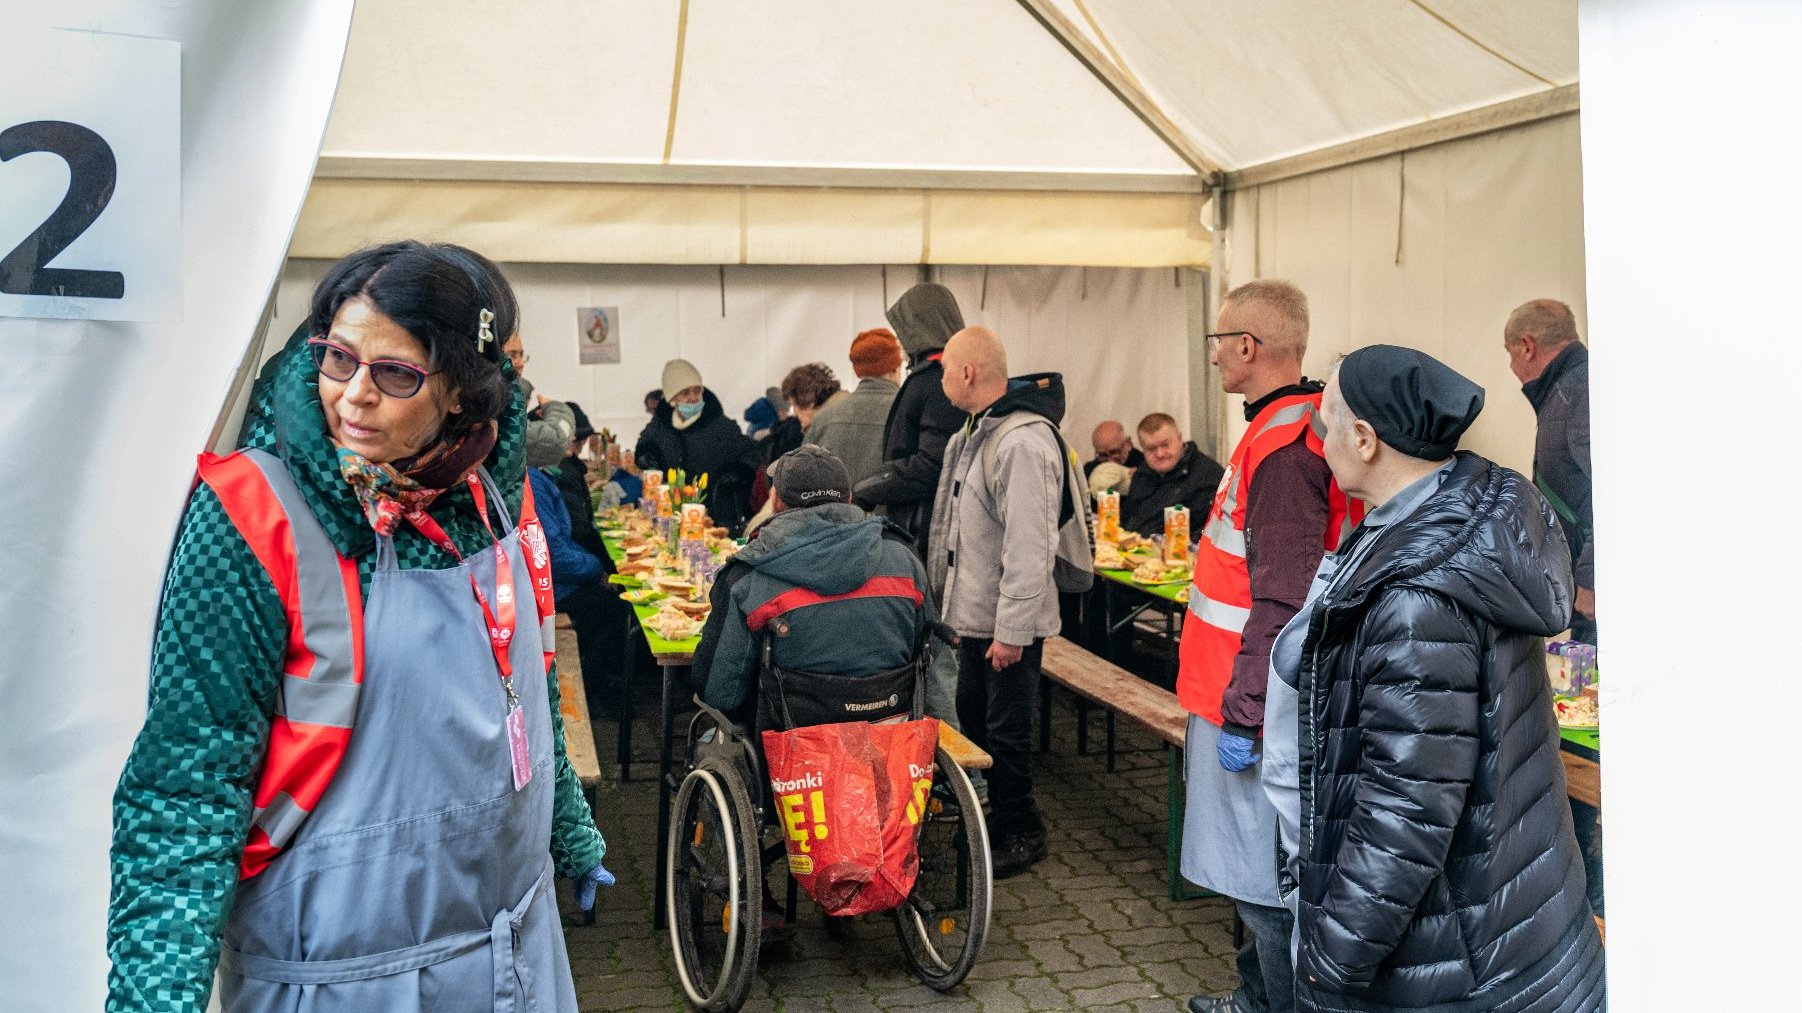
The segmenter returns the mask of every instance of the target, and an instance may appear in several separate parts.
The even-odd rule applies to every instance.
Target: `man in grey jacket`
[[[987,773],[992,814],[994,876],[999,880],[1023,872],[1046,855],[1044,822],[1032,798],[1031,709],[1037,693],[1043,640],[1060,629],[1059,597],[1053,574],[1066,463],[1055,428],[1064,412],[1064,391],[1059,374],[1038,374],[1009,380],[1004,346],[993,331],[975,326],[953,334],[942,359],[944,394],[969,418],[947,445],[932,517],[929,575],[947,622],[960,636],[957,709],[963,732],[992,755],[995,764]],[[1048,425],[1009,426],[991,452],[984,446],[1015,412],[1044,417]]]

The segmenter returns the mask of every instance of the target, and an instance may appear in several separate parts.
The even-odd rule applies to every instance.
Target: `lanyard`
[[[513,685],[511,663],[508,650],[516,628],[516,619],[510,559],[504,548],[496,552],[496,580],[495,601],[498,609],[491,608],[487,597],[477,583],[472,572],[468,575],[473,593],[481,608],[487,625],[490,643],[510,707],[518,707],[519,701]],[[438,523],[422,509],[407,514],[407,520],[429,540],[450,553],[461,562],[464,558]],[[467,481],[482,523],[492,539],[499,545],[488,517],[485,491],[476,475],[471,475]]]

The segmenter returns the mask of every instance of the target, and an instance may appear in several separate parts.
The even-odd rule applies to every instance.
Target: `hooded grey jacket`
[[[993,457],[999,475],[985,475],[983,446],[1005,416],[1019,410],[1041,415],[1057,426],[1064,414],[1064,390],[1060,374],[1044,373],[1011,379],[1009,392],[983,412],[971,417],[947,446],[933,511],[929,572],[936,598],[943,603],[944,621],[962,635],[990,638],[1022,648],[1060,631],[1059,593],[1053,578],[1065,463],[1056,435],[1040,424],[1018,428],[1005,437]]]

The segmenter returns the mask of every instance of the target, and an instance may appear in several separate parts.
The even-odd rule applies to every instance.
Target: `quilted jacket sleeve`
[[[1318,905],[1302,904],[1298,974],[1315,988],[1336,993],[1356,992],[1369,985],[1378,966],[1399,944],[1420,902],[1445,866],[1452,836],[1472,782],[1479,752],[1479,649],[1475,621],[1450,601],[1430,592],[1399,585],[1379,593],[1364,620],[1358,670],[1364,682],[1359,715],[1359,763],[1354,807]]]
[[[107,944],[110,961],[108,1011],[200,1011],[206,1008],[219,951],[222,923],[234,892],[251,810],[256,773],[263,757],[279,676],[287,625],[276,590],[209,487],[201,484],[191,498],[169,566],[155,631],[147,718],[128,757],[115,793]]]
[[[554,663],[547,675],[550,710],[555,742],[555,793],[553,805],[552,856],[558,875],[567,878],[578,878],[601,862],[606,850],[605,842],[597,826],[577,776],[567,756],[558,677]]]

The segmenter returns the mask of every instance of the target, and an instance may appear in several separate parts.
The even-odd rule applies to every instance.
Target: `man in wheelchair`
[[[719,573],[710,596],[712,607],[695,657],[694,676],[701,700],[748,728],[756,717],[758,668],[764,633],[772,631],[771,664],[788,671],[860,677],[889,673],[911,663],[936,613],[928,594],[926,574],[903,533],[852,504],[849,471],[836,456],[814,445],[804,445],[772,463],[770,481],[776,514]]]

